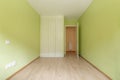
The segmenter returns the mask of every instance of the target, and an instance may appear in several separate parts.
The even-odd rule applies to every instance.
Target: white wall
[[[40,31],[40,40],[41,38],[40,43],[40,57],[64,57],[64,17],[62,16],[41,16]]]

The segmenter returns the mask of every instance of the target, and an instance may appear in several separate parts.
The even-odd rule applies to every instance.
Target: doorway
[[[75,26],[67,26],[66,29],[66,54],[77,54],[77,27]]]

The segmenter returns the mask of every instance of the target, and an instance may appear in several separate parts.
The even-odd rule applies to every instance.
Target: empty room
[[[120,0],[0,0],[0,80],[120,80]]]

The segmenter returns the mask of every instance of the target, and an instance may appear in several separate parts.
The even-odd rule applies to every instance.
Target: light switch
[[[10,44],[10,40],[5,40],[5,44],[8,44],[6,45]]]

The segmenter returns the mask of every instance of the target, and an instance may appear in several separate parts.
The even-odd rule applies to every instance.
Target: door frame
[[[76,43],[77,51],[76,49],[77,57],[79,57],[79,23],[76,24],[78,25],[65,25],[65,46],[64,44],[65,48],[65,56],[66,54],[66,31],[67,27],[76,27],[77,31],[76,29],[76,35],[77,33],[76,37],[77,38],[76,41],[77,39]]]

